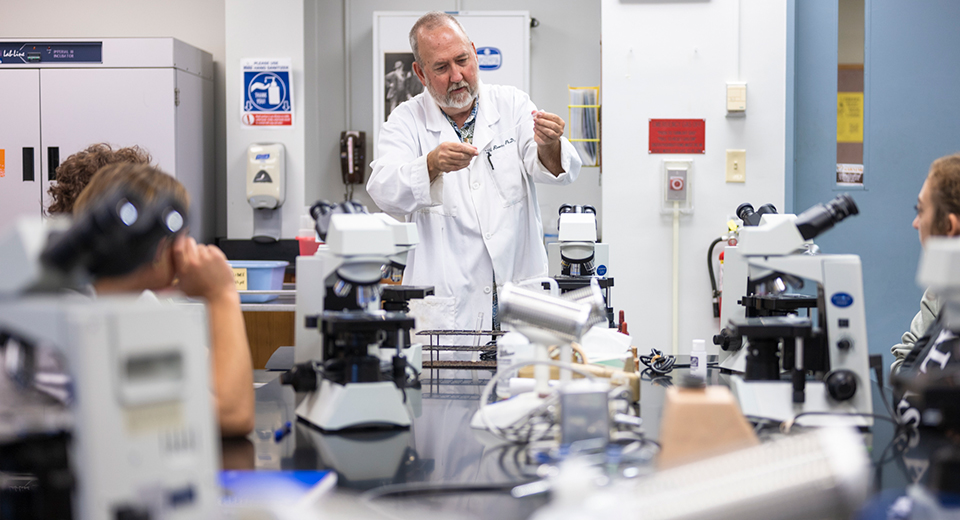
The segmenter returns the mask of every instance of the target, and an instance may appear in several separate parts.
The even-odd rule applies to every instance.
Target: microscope
[[[608,275],[609,244],[598,243],[597,221],[596,210],[593,206],[562,204],[559,211],[559,225],[558,242],[548,243],[549,276],[557,281],[561,294],[582,289],[594,283],[599,285],[606,303],[606,315],[609,327],[615,327],[610,289],[614,284],[614,279]],[[548,284],[544,284],[544,289],[549,288]]]
[[[737,208],[746,225],[740,231],[738,245],[725,247],[724,276],[724,295],[721,316],[728,324],[713,340],[721,347],[719,368],[741,374],[732,376],[734,392],[745,415],[785,421],[807,412],[798,422],[806,425],[845,424],[872,426],[872,418],[850,414],[872,414],[866,324],[860,258],[855,255],[822,255],[809,241],[845,218],[858,213],[857,205],[844,193],[826,204],[819,204],[796,216],[776,214],[771,207],[756,219],[751,208]],[[799,286],[803,280],[814,282],[816,293],[811,295],[789,293],[787,285]],[[780,379],[783,372],[791,373],[791,380]],[[800,309],[806,309],[806,316],[799,316]]]
[[[408,427],[411,422],[407,405],[407,386],[418,385],[416,380],[417,366],[409,360],[419,361],[420,345],[410,345],[410,333],[415,321],[402,312],[381,311],[381,282],[384,267],[400,260],[417,242],[415,225],[396,222],[397,226],[388,225],[381,216],[367,214],[360,204],[347,202],[335,205],[320,201],[310,209],[317,222],[317,231],[326,242],[313,256],[300,256],[297,260],[297,282],[295,367],[281,378],[282,383],[292,385],[296,391],[307,393],[296,409],[299,417],[325,431],[336,431],[350,428],[380,426]]]
[[[208,326],[203,306],[145,302],[134,296],[90,298],[64,290],[78,289],[94,277],[123,275],[152,260],[159,242],[184,231],[186,213],[174,202],[162,199],[146,205],[131,194],[119,190],[74,223],[52,219],[45,223],[18,221],[0,236],[0,418],[0,472],[22,476],[27,481],[20,490],[0,489],[0,516],[7,518],[144,518],[203,519],[215,517],[220,499],[217,482],[220,448],[208,378]]]

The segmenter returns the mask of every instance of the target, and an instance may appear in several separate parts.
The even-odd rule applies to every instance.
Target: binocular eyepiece
[[[816,204],[797,216],[795,224],[804,240],[808,240],[831,228],[837,223],[849,216],[858,214],[858,207],[848,194],[841,194],[825,204]],[[755,211],[753,206],[748,203],[744,203],[737,207],[736,214],[743,222],[744,226],[758,226],[763,215],[768,214],[776,214],[778,210],[771,204],[765,204]]]
[[[758,226],[763,215],[768,214],[777,214],[777,209],[771,204],[765,204],[755,211],[753,206],[749,203],[744,203],[737,207],[736,214],[743,222],[745,226]]]

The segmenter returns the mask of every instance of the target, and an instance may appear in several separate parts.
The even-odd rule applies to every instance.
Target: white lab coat
[[[537,109],[527,95],[514,87],[481,84],[473,144],[480,152],[468,168],[444,174],[430,185],[425,156],[442,142],[459,142],[456,133],[432,97],[426,91],[397,107],[379,132],[378,159],[372,163],[373,170],[366,186],[369,194],[381,209],[417,224],[420,243],[409,257],[403,280],[404,284],[434,286],[437,297],[431,304],[436,320],[430,328],[477,329],[479,313],[483,314],[481,329],[491,328],[492,286],[495,272],[497,286],[547,275],[547,257],[542,240],[542,225],[534,182],[563,185],[573,182],[579,174],[581,161],[573,146],[564,138],[561,144],[561,162],[564,172],[555,178],[538,159],[531,112]],[[472,343],[477,339],[447,337],[443,343]]]

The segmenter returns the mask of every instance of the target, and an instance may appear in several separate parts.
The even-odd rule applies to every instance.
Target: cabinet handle
[[[48,181],[56,181],[56,170],[60,164],[59,155],[59,147],[48,147]]]
[[[34,147],[24,147],[22,150],[22,180],[25,182],[31,182],[35,180],[34,157]]]

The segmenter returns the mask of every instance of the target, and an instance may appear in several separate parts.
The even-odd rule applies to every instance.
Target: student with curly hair
[[[48,191],[53,200],[52,204],[46,210],[47,215],[55,215],[59,214],[68,215],[72,214],[75,201],[97,171],[108,165],[119,163],[150,164],[152,158],[147,151],[137,146],[119,148],[115,150],[108,144],[104,143],[92,145],[85,149],[70,156],[60,164],[56,171],[56,183],[51,186]]]

